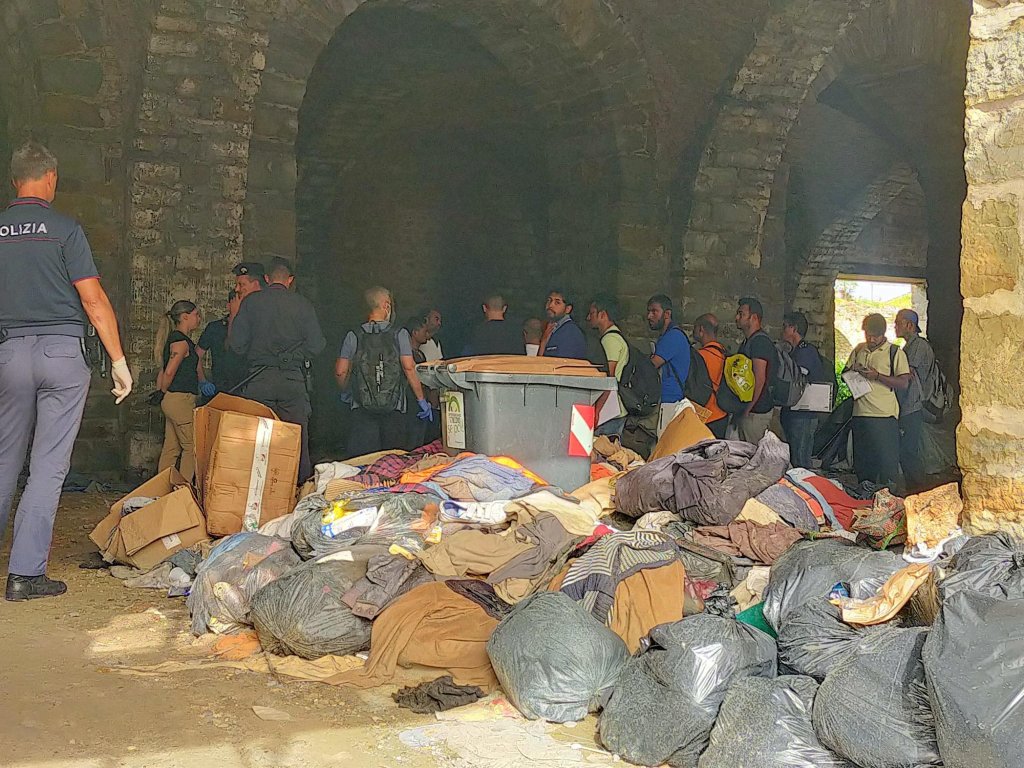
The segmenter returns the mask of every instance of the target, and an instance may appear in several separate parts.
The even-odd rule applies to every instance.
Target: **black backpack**
[[[624,407],[629,415],[642,417],[652,414],[660,405],[661,385],[659,375],[649,356],[644,354],[631,344],[618,329],[607,331],[618,335],[626,342],[629,353],[627,362],[619,378],[618,391]]]
[[[694,347],[691,343],[689,346],[690,362],[688,374],[684,390],[685,397],[693,403],[703,406],[707,405],[715,391],[705,360]]]
[[[667,360],[665,364],[679,385],[685,398],[700,406],[706,406],[714,392],[714,387],[705,362],[692,343],[687,339],[690,360],[687,378],[685,384],[681,380],[677,371],[672,363]],[[676,327],[672,330],[684,333],[680,328]]]
[[[357,347],[352,362],[352,392],[355,402],[368,413],[383,414],[393,412],[400,402],[405,381],[398,347],[396,330],[390,327],[386,330],[368,332],[361,327],[356,331]]]

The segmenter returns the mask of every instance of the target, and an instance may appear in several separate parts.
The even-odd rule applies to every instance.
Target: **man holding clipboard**
[[[899,473],[899,405],[895,391],[907,389],[911,379],[909,363],[903,350],[889,342],[886,337],[886,320],[881,314],[871,314],[864,319],[863,326],[865,341],[854,349],[847,363],[843,377],[855,398],[853,415],[854,467],[858,480],[893,487]]]

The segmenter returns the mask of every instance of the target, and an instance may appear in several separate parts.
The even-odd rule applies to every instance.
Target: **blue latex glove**
[[[417,416],[420,420],[429,421],[433,421],[433,415],[431,407],[428,401],[424,399],[418,400],[419,410]]]
[[[212,398],[217,393],[217,389],[213,382],[207,381],[202,381],[199,385],[200,394],[207,399]]]
[[[352,395],[349,390],[343,390],[338,393],[338,399],[340,403],[347,406],[351,406],[353,401]]]

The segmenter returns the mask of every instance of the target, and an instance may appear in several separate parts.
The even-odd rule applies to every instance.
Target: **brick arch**
[[[834,284],[838,275],[844,272],[858,272],[882,259],[892,268],[905,272],[899,277],[924,277],[926,262],[924,249],[913,249],[895,264],[884,254],[870,254],[869,260],[856,253],[857,240],[898,198],[904,197],[919,208],[924,208],[924,195],[915,171],[906,162],[899,162],[866,186],[857,198],[848,205],[842,214],[826,227],[795,270],[790,305],[794,310],[803,312],[808,320],[808,338],[831,356],[835,356],[834,343]]]
[[[749,292],[762,296],[770,321],[779,321],[784,307],[785,263],[774,263],[766,247],[766,226],[773,197],[784,198],[786,182],[780,171],[786,155],[789,137],[800,116],[802,106],[845,72],[871,68],[882,61],[891,66],[942,62],[955,42],[943,16],[935,13],[933,0],[910,0],[896,4],[881,0],[794,0],[767,21],[724,101],[705,148],[695,184],[694,203],[682,251],[684,306],[688,315],[699,309],[731,313],[736,296]],[[732,269],[722,272],[721,262],[729,258]]]
[[[618,222],[611,246],[625,262],[643,268],[621,270],[620,293],[639,302],[666,267],[662,233],[652,225],[664,212],[664,193],[659,190],[654,168],[657,142],[653,125],[654,91],[639,50],[611,4],[540,3],[535,0],[482,1],[456,5],[425,0],[369,0],[373,7],[404,8],[439,19],[469,35],[535,93],[538,104],[552,112],[572,112],[574,102],[600,91],[601,109],[587,116],[587,121],[604,125],[614,139],[614,153],[623,192],[615,204]],[[276,22],[270,27],[266,67],[255,103],[249,181],[243,225],[245,254],[261,260],[276,254],[295,256],[295,223],[296,147],[307,84],[320,56],[349,15],[367,4],[359,2],[308,3],[304,0],[283,0]],[[579,84],[587,82],[590,93],[579,93]]]

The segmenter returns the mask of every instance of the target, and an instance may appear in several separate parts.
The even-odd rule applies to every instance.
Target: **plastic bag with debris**
[[[296,655],[309,660],[328,655],[348,655],[367,648],[370,640],[371,622],[353,615],[341,598],[353,585],[344,563],[310,561],[294,568],[287,574],[258,591],[252,598],[250,614],[261,644],[267,652],[282,655]]]
[[[1024,754],[1024,657],[1024,600],[1003,598],[961,589],[947,598],[924,646],[923,656],[931,707],[935,717],[938,746],[946,768],[1020,768]]]
[[[647,645],[626,663],[599,722],[601,740],[607,749],[637,765],[658,765],[665,762],[681,768],[696,768],[700,753],[707,747],[710,732],[728,690],[737,679],[750,676],[775,677],[777,646],[768,634],[733,619],[698,614],[677,622],[656,627],[650,632]]]
[[[991,534],[970,538],[953,558],[948,568],[946,577],[938,583],[939,596],[944,601],[957,592],[966,590],[975,591],[994,597],[1016,599],[1024,598],[1024,541],[1005,532]]]
[[[411,493],[357,493],[340,497],[337,501],[329,503],[322,495],[313,494],[302,500],[296,508],[292,534],[293,547],[306,560],[348,549],[355,545],[385,545],[398,544],[411,551],[422,548],[425,532],[423,523],[425,506],[439,503],[439,498],[429,494]]]
[[[919,768],[942,765],[936,742],[935,722],[929,705],[921,654],[928,632],[925,628],[887,628],[861,633],[855,648],[831,670],[819,688],[813,708],[813,723],[821,743],[861,768]]]
[[[842,621],[839,608],[833,605],[825,598],[818,598],[805,604],[789,614],[779,633],[778,642],[780,667],[798,674],[809,676],[820,682],[839,662],[850,654],[857,643],[860,630]]]
[[[608,697],[629,654],[624,642],[568,596],[560,592],[546,592],[533,595],[521,602],[498,625],[488,642],[487,651],[496,674],[511,702],[529,719],[543,719],[554,722],[578,721],[600,708]]]
[[[850,584],[850,597],[866,599],[876,594],[890,576],[906,564],[892,552],[868,550],[834,538],[825,540],[798,542],[787,550],[772,567],[769,583],[764,595],[764,616],[777,632],[784,626],[788,614],[813,599],[827,596],[836,583],[842,582]]]
[[[301,561],[287,540],[246,532],[226,537],[212,549],[208,558],[199,565],[187,602],[192,618],[192,632],[197,636],[209,631],[223,634],[237,631],[250,624],[249,611],[251,598],[261,588],[283,575]]]
[[[818,683],[806,676],[781,676],[773,679],[753,677],[740,678],[729,689],[711,733],[709,746],[700,757],[699,768],[734,768],[738,766],[755,765],[759,768],[856,768],[820,743],[812,727],[811,714]]]

